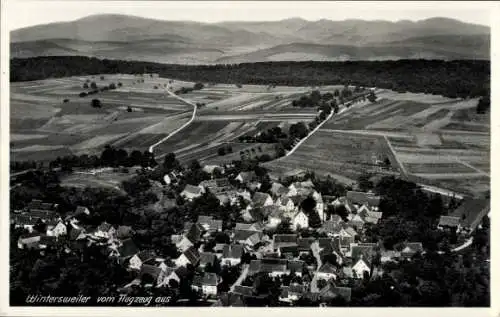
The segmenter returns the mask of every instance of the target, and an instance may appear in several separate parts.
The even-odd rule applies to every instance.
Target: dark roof
[[[265,202],[270,196],[269,194],[260,192],[256,192],[253,197],[252,200],[253,205],[259,207],[263,207]]]
[[[190,262],[191,264],[195,265],[199,262],[200,258],[200,255],[198,251],[195,247],[192,246],[189,248],[183,253]]]
[[[187,192],[196,195],[200,195],[202,193],[202,189],[200,187],[188,184],[184,189],[183,192]]]
[[[438,225],[440,226],[457,227],[460,223],[460,219],[459,217],[449,216],[442,216],[441,215],[440,220]]]
[[[198,216],[197,224],[198,223],[203,225],[204,224],[209,224],[209,223],[213,218],[213,216],[207,216],[202,215]]]
[[[203,275],[202,284],[205,285],[215,286],[219,283],[217,283],[218,279],[217,275],[214,273],[206,273]]]
[[[200,252],[199,256],[201,265],[205,265],[211,263],[212,265],[215,261],[216,257],[214,253],[208,252]]]
[[[99,230],[105,232],[109,231],[112,227],[112,225],[106,222],[104,222],[100,224],[97,228],[97,230]]]
[[[75,215],[82,214],[80,213],[85,213],[85,210],[89,208],[82,206],[77,206],[76,210],[75,211]]]
[[[39,217],[35,217],[28,214],[23,214],[16,214],[12,216],[12,221],[17,224],[20,225],[35,225],[40,219]]]
[[[297,234],[275,234],[273,237],[274,243],[297,243],[298,238]]]
[[[161,270],[158,266],[146,264],[141,265],[140,274],[141,279],[145,274],[147,274],[151,275],[154,278],[155,282],[158,278],[161,272]]]
[[[334,233],[338,233],[342,227],[340,223],[335,221],[329,220],[330,221],[325,221],[322,225],[321,229],[319,229],[323,232],[332,234]]]
[[[83,232],[84,232],[83,228],[71,228],[71,230],[69,232],[69,238],[72,240],[76,240],[79,235]]]
[[[122,241],[122,245],[118,248],[118,251],[120,255],[120,257],[124,258],[129,257],[134,255],[139,251],[132,239],[129,238]]]
[[[358,246],[352,246],[351,251],[351,257],[353,260],[355,262],[361,259],[367,263],[369,266],[371,262],[371,261],[375,254],[375,250],[373,246],[362,246],[356,245]]]
[[[57,219],[58,217],[58,216],[55,211],[49,210],[36,209],[32,209],[29,213],[30,216],[35,217],[41,218],[43,220]]]
[[[460,223],[462,227],[467,227],[474,228],[481,223],[483,217],[489,213],[490,209],[490,199],[464,199],[460,206],[449,216],[459,217]]]
[[[235,294],[241,295],[244,296],[252,296],[253,294],[253,287],[248,286],[236,285],[235,284],[233,291],[231,291]]]
[[[351,236],[349,237],[340,237],[340,241],[341,247],[347,248],[350,247],[350,244],[355,242],[355,238]]]
[[[287,263],[289,271],[301,272],[304,266],[305,266],[305,262],[300,260],[291,260]]]
[[[49,210],[53,208],[54,208],[54,204],[52,203],[41,203],[40,205],[40,209]]]
[[[209,230],[217,231],[221,231],[222,229],[223,221],[221,220],[214,219],[210,221],[209,220],[208,226],[209,224]]]
[[[137,253],[137,255],[142,262],[145,262],[156,257],[155,252],[151,250],[144,250]]]
[[[224,245],[223,252],[223,258],[233,258],[237,259],[242,257],[243,253],[243,246],[239,245],[231,244],[233,245]]]
[[[346,196],[347,199],[351,202],[355,204],[361,205],[366,204],[370,206],[378,206],[380,202],[380,197],[369,193],[354,191],[347,191]]]
[[[117,238],[122,239],[128,238],[131,237],[132,233],[133,232],[131,227],[129,226],[124,226],[122,225],[118,227],[116,235],[117,235]]]
[[[300,251],[306,251],[310,250],[311,246],[311,245],[315,240],[315,238],[311,237],[307,237],[309,238],[299,238],[297,239],[298,249]]]
[[[202,233],[203,229],[197,224],[191,224],[191,225],[186,234],[185,233],[186,238],[190,240],[193,243],[195,243],[200,240]]]
[[[351,300],[352,289],[349,287],[335,287],[333,290],[333,292],[337,295],[342,297],[348,302],[352,301]]]
[[[40,239],[39,243],[41,244],[48,245],[55,245],[57,240],[57,238],[55,236],[51,236],[43,235],[41,237],[40,235]]]
[[[175,269],[175,271],[176,275],[180,278],[182,278],[188,274],[187,268],[183,266],[180,266]]]
[[[278,271],[281,272],[286,271],[288,266],[287,267],[288,262],[286,259],[272,258],[265,258],[260,260],[260,272],[264,272],[269,273]]]
[[[258,234],[260,238],[261,231],[249,230],[235,230],[233,240],[236,241],[243,241],[255,234]]]
[[[248,172],[240,172],[238,176],[240,176],[242,178],[243,182],[244,183],[252,181],[256,179],[256,175],[254,171],[250,171]]]
[[[337,271],[336,267],[328,262],[324,264],[319,268],[318,272],[323,273],[336,273]]]

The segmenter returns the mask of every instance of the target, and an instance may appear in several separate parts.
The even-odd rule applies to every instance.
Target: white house
[[[319,279],[323,279],[328,281],[328,280],[332,279],[336,279],[337,275],[336,274],[337,270],[336,267],[329,263],[326,263],[322,265],[316,273],[316,278]]]
[[[293,230],[297,230],[300,228],[307,228],[309,227],[308,216],[301,210],[295,214],[291,220],[291,225]]]
[[[57,237],[68,234],[67,233],[67,228],[65,224],[61,221],[59,221],[55,227],[47,230],[47,235],[49,236],[53,236]]]
[[[217,287],[219,280],[218,276],[214,273],[204,273],[203,277],[198,275],[194,277],[192,287],[195,290],[201,290],[202,294],[206,296],[216,296],[217,294]]]
[[[191,200],[195,198],[199,197],[205,192],[204,188],[200,186],[196,186],[190,185],[188,184],[181,193],[180,195],[186,199],[187,200]]]
[[[93,236],[97,237],[95,238],[100,238],[109,239],[115,235],[116,231],[116,229],[111,225],[106,222],[103,222],[102,224],[97,227],[96,231],[94,231]]]
[[[286,196],[281,196],[283,197],[278,197],[275,203],[276,207],[277,206],[282,210],[286,212],[291,212],[295,210],[295,205],[293,201],[293,200]]]
[[[274,202],[273,201],[272,197],[269,194],[260,192],[256,192],[253,197],[252,202],[252,203],[254,207],[258,207],[260,208],[268,206],[272,206]]]
[[[241,245],[231,244],[233,245],[224,245],[223,250],[221,261],[221,264],[226,265],[233,266],[237,265],[241,262],[241,258],[243,254],[243,246]]]
[[[150,251],[145,250],[138,253],[131,257],[129,261],[129,268],[131,269],[140,270],[144,262],[145,262],[154,258],[154,253]]]
[[[352,270],[356,273],[357,278],[363,278],[364,274],[364,272],[366,272],[370,273],[370,267],[367,262],[363,259],[361,258],[352,266]]]
[[[195,266],[198,264],[200,257],[198,250],[192,246],[183,252],[174,262],[175,262],[176,266],[185,266],[188,264],[193,264],[191,265]]]

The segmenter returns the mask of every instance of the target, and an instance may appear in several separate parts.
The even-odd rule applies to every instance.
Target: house
[[[274,202],[273,201],[272,197],[269,194],[261,192],[256,192],[253,197],[252,200],[252,205],[257,208],[260,208],[268,206],[272,206]]]
[[[189,201],[201,196],[204,192],[204,188],[199,186],[196,186],[188,184],[180,194],[183,198]]]
[[[289,262],[285,259],[275,258],[264,258],[260,260],[253,260],[250,262],[248,274],[251,275],[262,272],[263,273],[268,273],[272,277],[274,277],[289,274],[290,272],[287,263]]]
[[[177,267],[178,266],[185,266],[188,264],[195,266],[197,265],[200,259],[200,255],[197,249],[192,246],[186,250],[174,261]]]
[[[291,226],[293,230],[295,230],[304,229],[309,227],[309,221],[308,217],[303,210],[300,210],[292,216],[291,222]]]
[[[232,244],[230,245],[224,245],[222,253],[221,263],[224,265],[234,266],[239,264],[240,262],[241,264],[241,258],[243,254],[243,246],[241,245]]]
[[[210,264],[212,266],[214,265],[216,260],[216,256],[215,253],[209,252],[200,252],[199,265],[201,268],[205,268],[206,266]]]
[[[315,274],[317,279],[323,279],[325,280],[336,279],[337,273],[336,275],[337,269],[334,265],[333,265],[327,262],[322,265]]]
[[[355,214],[357,215],[353,215],[351,219],[349,220],[348,224],[353,227],[357,229],[357,230],[361,230],[362,229],[364,225],[364,221],[363,220],[359,214]]]
[[[18,248],[21,249],[37,249],[38,247],[39,242],[41,238],[41,234],[36,232],[31,233],[25,234],[20,236],[18,240]]]
[[[183,252],[189,248],[194,245],[186,236],[187,235],[183,235],[181,236],[177,236],[173,241],[180,252]]]
[[[222,220],[217,220],[212,218],[214,217],[211,216],[199,216],[197,222],[197,224],[201,225],[204,229],[205,231],[212,232],[222,231]]]
[[[129,238],[122,241],[120,246],[117,249],[116,255],[118,256],[120,262],[123,263],[128,259],[138,253],[139,251],[132,239]]]
[[[376,252],[375,251],[374,246],[370,245],[352,245],[351,248],[351,255],[350,255],[353,264],[352,269],[356,274],[356,278],[363,278],[364,272],[368,272],[370,275],[371,267],[371,263]]]
[[[83,206],[77,206],[77,207],[73,215],[76,217],[80,216],[81,215],[90,215],[90,211],[87,207]]]
[[[205,231],[204,227],[199,224],[187,223],[186,223],[184,228],[185,234],[184,234],[187,239],[193,243],[200,241],[203,231]]]
[[[474,230],[481,224],[483,217],[489,213],[490,209],[490,199],[479,199],[467,198],[462,201],[459,207],[452,212],[449,216],[458,217],[460,220],[460,229],[465,229],[469,233]]]
[[[275,234],[273,237],[273,249],[276,250],[280,248],[294,246],[298,246],[297,242],[299,237],[295,234]]]
[[[270,209],[271,211],[266,219],[268,219],[267,226],[271,228],[275,228],[281,223],[284,218],[284,211],[280,209],[276,206],[267,206],[266,209],[266,214]]]
[[[233,241],[242,244],[247,245],[252,247],[261,241],[262,237],[262,232],[260,231],[248,230],[235,230],[234,232]]]
[[[370,193],[355,191],[347,191],[346,195],[346,199],[352,203],[356,205],[361,206],[365,204],[370,207],[378,207],[381,199],[380,196],[375,196],[374,194]]]
[[[406,242],[401,252],[401,257],[406,259],[410,259],[415,254],[420,252],[420,253],[424,251],[423,248],[423,247],[421,242]]]
[[[316,239],[312,237],[308,237],[306,238],[298,238],[297,241],[297,249],[299,253],[299,256],[303,254],[309,254],[309,253],[311,250],[311,246],[312,244],[315,240]]]
[[[217,294],[217,286],[219,282],[219,280],[218,276],[214,273],[208,273],[206,272],[202,275],[196,275],[193,279],[192,288],[197,291],[201,291],[203,295],[208,296],[216,296]]]
[[[155,253],[152,251],[148,250],[144,250],[139,252],[131,257],[129,261],[129,268],[131,269],[140,270],[141,266],[146,262],[150,260],[155,258]]]
[[[260,223],[256,222],[254,223],[236,223],[234,230],[246,230],[261,231],[263,230],[263,226]]]
[[[279,209],[284,211],[287,212],[291,212],[295,210],[297,208],[296,207],[293,201],[290,197],[284,196],[280,197],[278,197],[275,203],[275,204]]]
[[[162,269],[157,266],[148,264],[143,264],[140,268],[139,274],[139,278],[143,281],[145,280],[147,275],[151,280],[152,284],[149,286],[153,286],[158,284],[161,282],[160,278],[161,272],[162,274]]]
[[[256,180],[257,178],[257,177],[254,171],[250,171],[248,172],[241,172],[236,176],[235,180],[239,181],[242,184],[248,184]]]
[[[328,220],[323,223],[321,228],[317,231],[324,233],[325,233],[329,236],[338,235],[341,229],[342,229],[342,225],[338,222],[335,220]],[[339,215],[335,215],[333,216],[337,216]]]
[[[324,301],[329,301],[335,298],[341,297],[342,298],[347,302],[351,302],[351,293],[352,291],[350,287],[339,287],[335,286],[333,283],[329,283],[319,291],[319,301],[326,302]]]
[[[183,279],[188,273],[187,269],[183,266],[180,266],[176,268],[167,267],[164,269],[160,275],[159,280],[159,287],[164,286],[168,286],[170,282],[171,281],[175,281],[180,284],[181,279]]]
[[[253,297],[254,295],[254,287],[250,286],[234,285],[234,287],[232,293],[239,296],[244,297]]]
[[[299,285],[301,284],[293,283],[295,284],[291,284],[288,286],[282,286],[281,288],[281,292],[279,298],[280,301],[291,303],[296,301],[300,299],[303,296],[307,289],[304,285]]]
[[[65,224],[61,221],[60,221],[52,228],[47,230],[47,235],[52,236],[58,237],[67,234],[67,228]]]
[[[334,237],[333,239],[331,238],[318,238],[319,255],[322,257],[326,255],[334,254],[336,258],[336,262],[340,265],[342,264],[344,260],[343,258],[344,254],[343,254],[341,245],[341,241],[340,237]]]
[[[356,206],[350,201],[345,197],[339,197],[333,201],[332,204],[335,208],[339,208],[341,206],[345,207],[348,213],[355,213],[357,210]]]
[[[110,224],[106,222],[102,222],[93,233],[92,235],[97,238],[108,239],[114,236],[116,232],[116,229]]]
[[[70,240],[75,241],[82,240],[86,238],[86,233],[84,228],[79,228],[71,227],[68,235]]]
[[[381,252],[381,263],[391,262],[392,261],[396,261],[400,258],[401,254],[400,252],[393,250],[386,250]]]
[[[116,232],[116,237],[121,240],[129,238],[132,236],[133,232],[132,228],[129,226],[120,225],[117,229]]]
[[[304,269],[306,265],[304,261],[300,260],[288,260],[287,265],[289,271],[297,276],[302,277],[302,274]]]
[[[281,184],[282,183],[273,182],[271,187],[270,191],[274,197],[280,197],[285,196],[288,192],[288,188]]]
[[[456,230],[457,232],[460,231],[461,227],[460,222],[461,218],[454,216],[441,216],[437,228],[441,230],[448,229]]]
[[[23,228],[29,231],[29,232],[33,232],[33,227],[40,221],[41,223],[41,219],[37,217],[30,216],[29,214],[26,214],[22,213],[24,214],[19,214],[11,216],[11,221],[15,226],[15,228]]]

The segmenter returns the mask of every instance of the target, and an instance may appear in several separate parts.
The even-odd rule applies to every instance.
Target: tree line
[[[348,83],[356,86],[385,88],[401,92],[430,93],[454,98],[476,97],[489,95],[490,83],[490,62],[481,60],[455,60],[451,61],[433,60],[363,61],[331,62],[272,62],[207,65],[180,65],[133,61],[110,60],[79,56],[53,56],[49,57],[37,57],[21,59],[17,58],[11,59],[10,82],[37,80],[56,77],[122,73],[129,74],[157,73],[162,77],[198,82],[213,82],[224,83],[301,86],[336,85]]]

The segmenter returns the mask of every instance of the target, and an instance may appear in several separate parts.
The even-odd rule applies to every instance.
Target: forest
[[[330,62],[272,62],[207,65],[180,65],[133,61],[112,60],[78,56],[53,56],[21,59],[11,59],[10,82],[38,80],[61,77],[119,73],[130,74],[157,73],[162,77],[188,81],[214,83],[278,85],[297,86],[340,85],[345,84],[368,87],[376,87],[394,90],[398,92],[408,92],[437,94],[452,98],[459,97],[463,98],[489,95],[490,85],[490,61],[456,60],[452,61],[432,60],[362,61]]]

